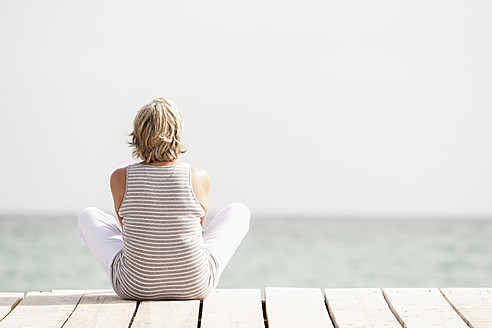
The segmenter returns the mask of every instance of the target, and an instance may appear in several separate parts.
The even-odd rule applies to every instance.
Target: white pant
[[[250,217],[251,213],[247,207],[240,203],[233,203],[219,211],[207,227],[203,230],[204,247],[212,256],[217,264],[217,272],[214,287],[218,284],[219,278],[232,256],[249,229]],[[123,248],[123,241],[121,225],[115,217],[104,212],[96,208],[91,207],[83,210],[78,217],[78,235],[83,244],[87,246],[95,257],[105,272],[112,285],[112,275],[111,268],[115,257]]]

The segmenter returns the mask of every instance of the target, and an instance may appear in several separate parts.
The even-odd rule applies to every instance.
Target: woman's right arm
[[[113,198],[115,211],[118,218],[120,222],[121,226],[123,226],[123,222],[121,217],[119,215],[119,209],[122,203],[126,190],[126,172],[127,168],[126,167],[120,168],[114,171],[111,176],[110,181],[111,190]]]
[[[207,214],[208,208],[208,202],[210,190],[210,176],[208,172],[200,168],[192,167],[192,187],[195,195],[198,201],[201,205],[205,212],[204,216],[200,220],[200,224],[203,226]]]

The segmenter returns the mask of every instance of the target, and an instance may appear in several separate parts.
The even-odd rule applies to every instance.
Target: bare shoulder
[[[117,184],[119,182],[124,181],[122,182],[126,181],[126,174],[127,168],[125,167],[121,168],[119,168],[114,171],[111,176],[110,180],[112,184],[115,183]]]
[[[210,189],[210,174],[205,170],[204,169],[192,166],[192,176],[193,186],[195,190],[200,190],[205,191],[208,195],[208,193]]]
[[[194,177],[201,179],[210,180],[210,174],[205,170],[204,169],[192,166],[192,173]]]
[[[127,169],[128,168],[124,167],[123,168],[119,168],[115,170],[112,174],[110,178],[110,182],[111,188],[113,191],[117,190],[126,189],[126,173]]]

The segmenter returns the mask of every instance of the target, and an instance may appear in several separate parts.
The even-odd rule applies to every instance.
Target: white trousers
[[[215,215],[213,219],[203,231],[204,247],[211,254],[217,265],[217,270],[215,278],[214,288],[217,286],[220,276],[234,253],[249,229],[251,211],[244,205],[240,203],[233,203],[222,209]],[[81,211],[78,217],[78,236],[82,243],[88,247],[103,269],[112,285],[112,264],[117,254],[123,250],[123,242],[122,229],[118,219],[94,207],[90,207]]]

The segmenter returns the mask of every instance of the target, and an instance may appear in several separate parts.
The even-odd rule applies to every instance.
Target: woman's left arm
[[[123,222],[121,217],[119,215],[119,209],[123,201],[125,195],[126,189],[126,172],[127,168],[125,166],[124,168],[120,168],[114,171],[111,176],[110,181],[111,190],[113,197],[115,211],[118,218],[120,222],[121,226],[123,226]]]

